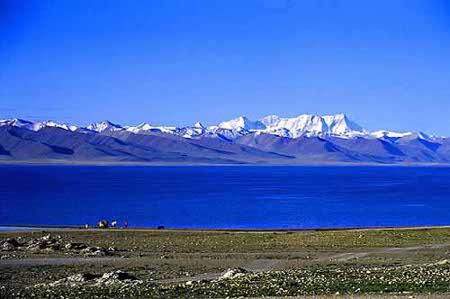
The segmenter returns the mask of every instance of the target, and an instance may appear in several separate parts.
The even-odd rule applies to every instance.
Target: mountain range
[[[206,127],[199,122],[191,126],[182,127],[170,126],[157,126],[146,123],[142,123],[136,126],[124,126],[107,121],[92,124],[86,127],[57,123],[50,121],[37,122],[20,119],[10,119],[0,120],[0,160],[4,163],[26,163],[30,162],[53,163],[139,163],[162,164],[318,164],[349,163],[372,164],[450,164],[450,138],[433,136],[420,132],[367,131],[343,114],[329,115],[324,116],[304,114],[291,118],[286,118],[275,115],[270,115],[258,120],[251,120],[244,116],[212,126]]]

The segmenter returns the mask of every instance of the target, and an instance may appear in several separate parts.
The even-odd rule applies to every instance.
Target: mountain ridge
[[[295,117],[281,117],[277,115],[269,115],[257,120],[251,120],[245,116],[240,116],[234,119],[222,122],[216,125],[206,127],[200,121],[191,126],[178,127],[174,126],[165,126],[153,125],[143,122],[135,126],[120,125],[107,120],[91,124],[85,127],[73,125],[65,123],[61,124],[51,121],[42,121],[34,122],[27,120],[17,118],[0,120],[0,126],[11,125],[37,131],[45,127],[57,127],[68,130],[75,131],[89,130],[100,133],[106,130],[125,130],[137,133],[145,131],[157,131],[174,134],[184,133],[179,136],[187,138],[195,137],[205,133],[209,133],[213,135],[219,131],[229,131],[228,137],[235,138],[241,135],[254,132],[262,132],[285,137],[296,138],[304,135],[309,136],[317,136],[330,135],[349,138],[359,136],[379,138],[398,138],[413,134],[415,132],[396,132],[385,130],[380,130],[372,132],[366,131],[359,125],[351,120],[343,113],[332,115],[327,115],[301,114]],[[422,131],[418,133],[425,135]]]
[[[80,161],[91,162],[176,164],[325,164],[333,163],[380,164],[450,164],[450,138],[436,137],[420,132],[409,132],[401,133],[386,131],[369,132],[348,118],[345,114],[327,115],[322,116],[303,114],[296,117],[285,118],[272,114],[255,121],[243,116],[208,127],[199,122],[187,127],[160,126],[143,123],[136,126],[126,126],[107,121],[103,121],[84,127],[67,124],[59,124],[51,121],[35,122],[16,118],[12,119],[0,120],[0,162],[29,161],[55,161],[59,163]]]

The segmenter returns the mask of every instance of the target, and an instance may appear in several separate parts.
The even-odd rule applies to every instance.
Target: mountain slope
[[[52,162],[141,163],[186,164],[296,164],[339,163],[380,163],[384,164],[405,163],[450,163],[450,139],[443,137],[433,137],[420,132],[398,133],[387,131],[368,132],[342,114],[328,116],[308,115],[301,115],[291,118],[283,118],[275,115],[271,115],[255,121],[242,117],[205,128],[200,122],[187,127],[158,126],[142,123],[136,126],[124,126],[107,121],[96,123],[83,127],[57,123],[50,121],[36,122],[20,119],[0,120],[0,161]]]
[[[355,159],[350,155],[352,154],[329,141],[319,137],[308,137],[304,136],[295,139],[262,133],[260,134],[253,134],[244,136],[236,140],[236,142],[257,148],[262,150],[289,155],[295,157],[297,163],[313,162],[318,161],[333,161],[348,162]]]

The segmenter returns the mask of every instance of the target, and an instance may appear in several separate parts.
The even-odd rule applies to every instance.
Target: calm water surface
[[[0,225],[10,224],[23,225],[74,225],[93,224],[100,219],[117,220],[120,225],[127,219],[131,226],[161,226],[176,228],[293,228],[432,225],[450,225],[450,168],[437,167],[139,167],[51,166],[0,166]]]

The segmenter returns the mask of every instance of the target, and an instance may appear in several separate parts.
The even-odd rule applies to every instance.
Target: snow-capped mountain
[[[302,136],[318,136],[333,135],[347,138],[350,137],[367,135],[367,132],[359,125],[349,120],[345,114],[329,115],[324,116],[303,114],[296,117],[289,118],[285,118],[275,115],[270,115],[254,121],[242,116],[229,121],[220,123],[218,127],[225,129],[232,130],[238,132],[256,132],[272,134],[284,137],[295,138]]]
[[[225,129],[239,131],[243,129],[249,131],[266,129],[266,125],[265,125],[260,121],[252,121],[247,118],[248,117],[241,116],[239,118],[233,119],[229,121],[223,122],[218,125],[218,127]]]
[[[90,124],[92,125],[87,126],[87,129],[93,131],[101,133],[102,132],[109,131],[118,131],[123,129],[123,127],[119,125],[113,123],[109,121],[101,121],[103,122],[96,123]]]
[[[11,126],[23,128],[34,131],[39,131],[37,130],[41,129],[40,123],[36,123],[29,121],[21,119],[13,118],[15,119],[8,119],[0,120],[0,126]]]
[[[14,119],[10,119],[0,120],[0,126],[12,126],[27,129],[33,131],[38,131],[46,127],[60,128],[65,130],[74,131],[78,130],[80,128],[78,127],[73,125],[65,124],[59,124],[52,121],[33,122],[31,121],[15,118]]]
[[[345,114],[329,115],[323,116],[303,114],[292,118],[283,118],[275,115],[271,115],[263,118],[259,121],[266,126],[264,132],[294,138],[306,135],[307,136],[315,136],[332,135],[344,137],[348,137],[366,135],[367,133],[362,127],[349,120]]]
[[[193,138],[201,136],[206,132],[207,128],[203,126],[204,125],[200,122],[196,122],[192,127],[184,127],[179,130],[178,135],[179,135],[185,138]]]
[[[8,125],[23,128],[34,131],[38,131],[46,127],[53,127],[71,131],[104,133],[109,132],[124,131],[136,134],[145,133],[159,133],[170,134],[190,139],[201,138],[205,137],[212,138],[222,138],[228,140],[232,140],[253,133],[259,134],[263,133],[290,138],[297,138],[302,136],[311,137],[323,137],[330,136],[342,138],[352,138],[357,137],[385,139],[396,139],[405,137],[414,133],[410,132],[400,133],[383,130],[372,132],[366,131],[359,125],[352,121],[344,114],[328,115],[323,116],[317,115],[304,114],[290,118],[281,117],[276,115],[270,115],[257,120],[251,120],[244,115],[228,121],[222,122],[215,126],[205,127],[202,123],[198,122],[192,126],[181,127],[171,126],[161,126],[153,125],[144,122],[136,126],[124,126],[107,121],[100,122],[91,124],[85,128],[66,124],[58,124],[52,121],[36,122],[20,119],[14,119],[0,120],[0,126]],[[421,133],[418,136],[423,139],[430,139],[431,137]]]
[[[443,163],[450,164],[450,138],[430,136],[421,132],[409,132],[399,133],[385,130],[372,132],[367,131],[343,114],[321,116],[303,114],[296,117],[288,118],[270,115],[254,121],[243,116],[208,127],[199,122],[186,127],[161,126],[144,123],[134,126],[125,126],[106,121],[92,124],[86,127],[80,127],[67,124],[59,124],[52,121],[35,122],[21,119],[12,119],[0,120],[0,161],[69,161],[142,162],[161,163],[274,164],[341,163]]]
[[[127,131],[138,134],[144,132],[159,132],[163,133],[174,134],[178,132],[180,128],[176,127],[168,126],[154,126],[144,122],[136,126],[127,126],[123,128]]]

